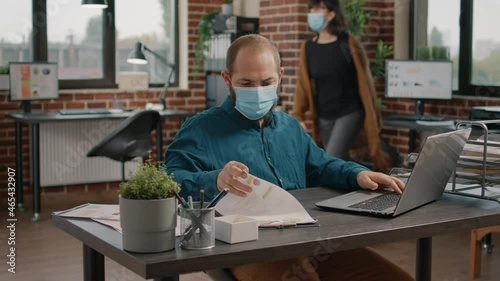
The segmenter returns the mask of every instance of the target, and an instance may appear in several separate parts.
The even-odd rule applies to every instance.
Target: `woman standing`
[[[349,160],[349,150],[355,142],[361,147],[368,145],[369,155],[373,163],[373,169],[380,170],[385,170],[389,164],[388,160],[380,150],[379,137],[381,126],[381,119],[379,110],[376,104],[376,93],[366,54],[358,41],[347,33],[347,25],[339,0],[310,0],[309,5],[308,24],[312,31],[317,33],[314,38],[303,43],[301,48],[294,107],[292,115],[297,118],[305,130],[304,116],[307,111],[311,112],[314,121],[313,130],[313,138],[318,144],[322,143],[325,150],[329,155]],[[360,134],[363,128],[364,132]]]

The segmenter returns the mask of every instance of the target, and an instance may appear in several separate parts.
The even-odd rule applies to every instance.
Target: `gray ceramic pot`
[[[122,237],[123,249],[129,251],[143,253],[149,253],[160,252],[170,250],[175,247],[175,231],[177,219],[177,206],[175,198],[171,198],[156,200],[142,200],[126,199],[119,196],[120,220],[122,231]]]

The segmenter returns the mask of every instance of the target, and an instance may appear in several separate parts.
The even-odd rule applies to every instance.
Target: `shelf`
[[[454,175],[452,177],[451,186],[447,187],[445,192],[447,193],[477,198],[496,201],[500,203],[500,141],[500,136],[497,131],[492,132],[488,130],[488,125],[497,123],[500,124],[500,120],[493,121],[462,121],[458,123],[456,127],[460,128],[465,126],[473,128],[471,134],[457,164]]]

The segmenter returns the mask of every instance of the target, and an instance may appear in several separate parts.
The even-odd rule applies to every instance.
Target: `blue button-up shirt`
[[[189,119],[185,122],[166,152],[165,161],[167,172],[174,174],[174,178],[181,186],[181,196],[186,197],[191,194],[195,200],[198,196],[199,190],[204,189],[206,196],[211,198],[217,194],[216,181],[218,174],[229,161],[239,161],[248,167],[251,174],[277,185],[287,190],[303,188],[311,186],[327,186],[345,189],[357,189],[356,177],[358,173],[366,168],[354,162],[348,162],[328,156],[324,151],[315,144],[311,138],[301,127],[297,120],[286,113],[273,111],[268,117],[262,129],[257,122],[249,121],[236,110],[229,96],[222,105],[205,111]]]

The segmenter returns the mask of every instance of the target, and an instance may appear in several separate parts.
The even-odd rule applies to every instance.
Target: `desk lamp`
[[[143,65],[148,63],[144,55],[143,50],[148,52],[155,56],[156,58],[168,67],[170,67],[171,70],[160,94],[160,101],[162,106],[163,106],[162,110],[166,110],[166,103],[165,99],[166,99],[167,92],[172,76],[175,71],[175,65],[169,62],[163,57],[157,53],[148,48],[140,42],[137,42],[134,49],[128,54],[127,62],[133,64],[139,64]]]
[[[104,9],[108,7],[108,6],[105,0],[83,0],[81,5],[86,8],[97,8]]]

